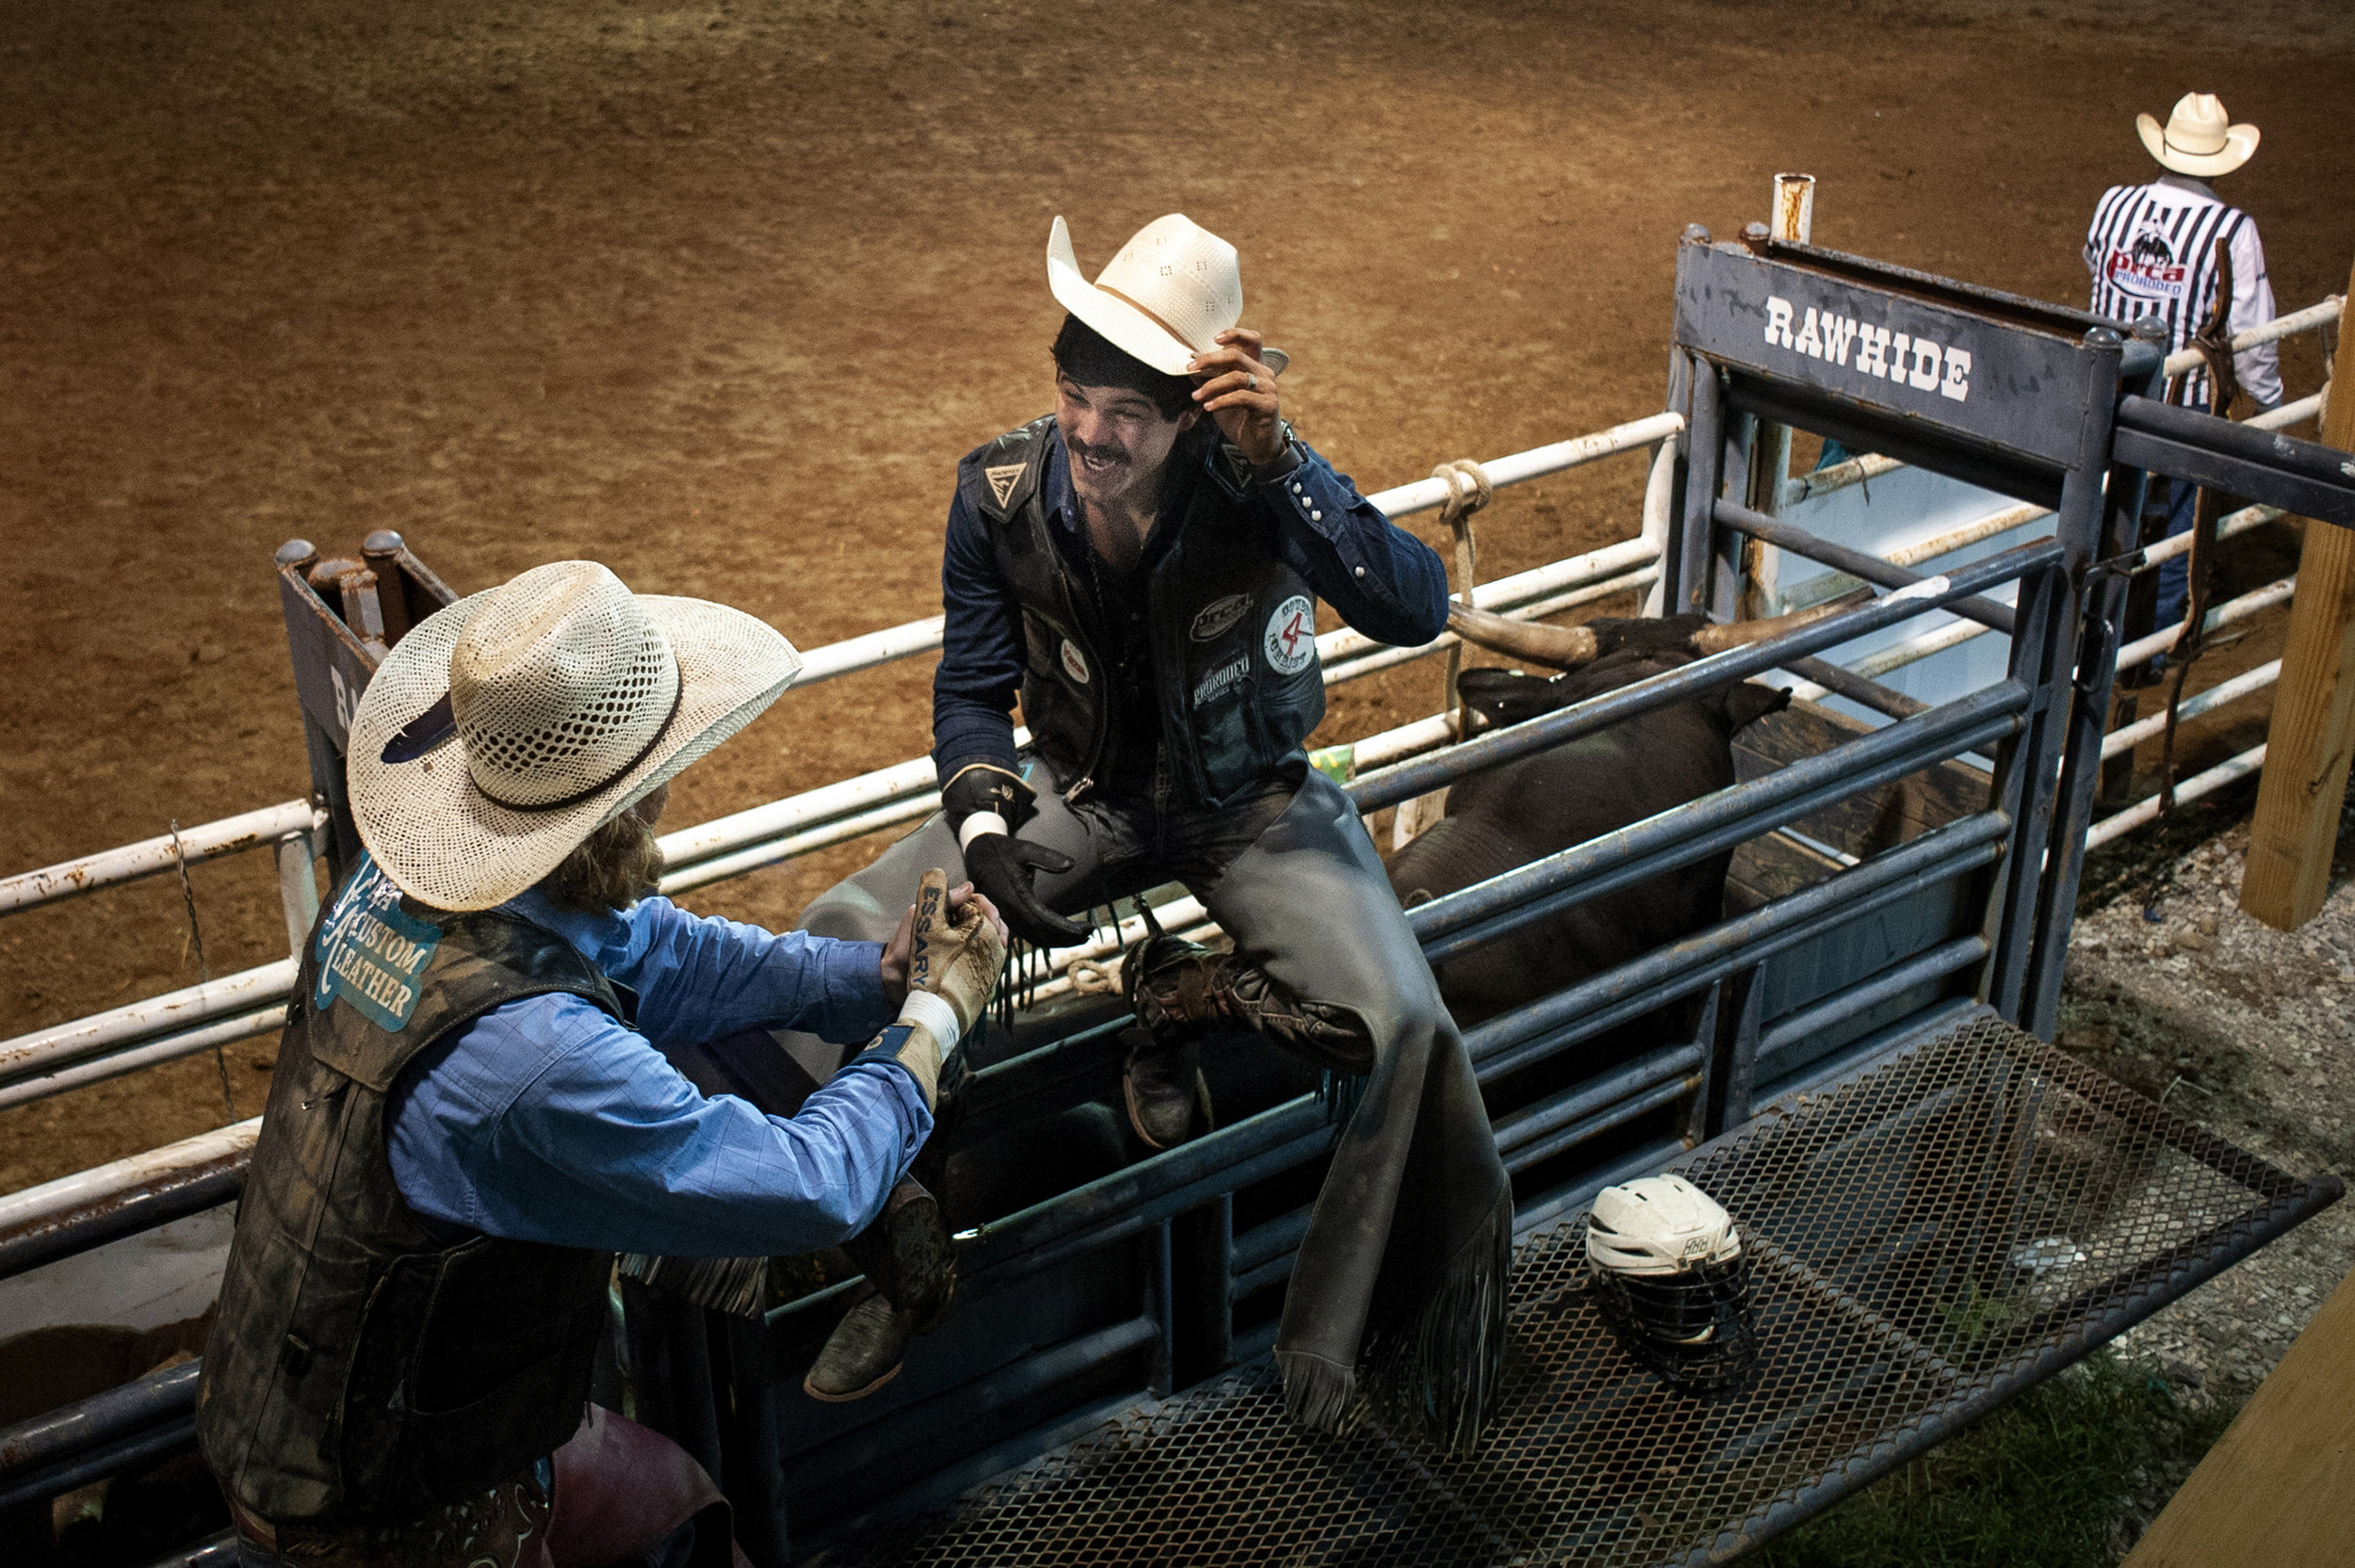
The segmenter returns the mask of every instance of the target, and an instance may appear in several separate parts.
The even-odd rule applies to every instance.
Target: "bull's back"
[[[1732,783],[1732,767],[1727,740],[1704,716],[1682,706],[1650,715],[1465,780],[1451,791],[1447,816],[1394,856],[1390,868],[1393,886],[1409,905],[1442,896],[1631,825]],[[1729,856],[1720,853],[1536,921],[1437,967],[1442,994],[1460,1023],[1490,1016],[1676,940],[1719,917]]]

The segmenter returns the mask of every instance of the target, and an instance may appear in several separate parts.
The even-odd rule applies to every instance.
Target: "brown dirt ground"
[[[22,0],[0,20],[0,871],[19,870],[300,794],[305,770],[268,557],[290,535],[349,550],[369,529],[395,526],[462,591],[566,555],[603,558],[636,588],[728,600],[812,645],[931,613],[940,524],[955,457],[1045,405],[1047,220],[1066,214],[1091,267],[1146,218],[1182,208],[1242,248],[1255,321],[1295,353],[1287,405],[1312,440],[1372,488],[1632,418],[1660,406],[1675,235],[1690,220],[1728,234],[1762,212],[1775,169],[1819,174],[1819,241],[2063,301],[2084,297],[2078,236],[2100,189],[2148,171],[2130,120],[2199,85],[2265,126],[2264,150],[2227,192],[2259,215],[2285,308],[2340,287],[2354,241],[2345,8],[2277,3],[2192,18],[2159,4],[1749,7],[1682,0],[1564,5],[1248,4],[1118,8],[1083,0],[955,8],[749,0],[655,8],[536,0],[369,7],[321,0]],[[161,880],[0,924],[0,1038],[194,979],[177,888]],[[672,821],[688,823],[918,752],[926,742],[926,667],[912,663],[793,696],[680,784]],[[0,1189],[13,1188],[220,1123],[215,1068],[199,1059],[0,1114]],[[1632,532],[1641,471],[1623,463],[1514,493],[1484,526],[1484,574],[1516,570]],[[215,974],[277,957],[284,940],[267,862],[248,856],[194,874]],[[712,889],[696,906],[780,925],[875,846],[853,846]],[[1330,733],[1357,735],[1429,711],[1436,675],[1416,670],[1337,692]],[[231,1051],[238,1115],[259,1108],[268,1042]],[[2286,356],[2294,394],[2318,380],[2308,346]]]

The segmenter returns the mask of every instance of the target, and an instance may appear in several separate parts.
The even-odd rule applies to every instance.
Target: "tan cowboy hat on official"
[[[540,881],[593,831],[750,723],[796,678],[802,660],[786,638],[752,615],[702,600],[631,593],[605,566],[579,560],[548,563],[437,611],[400,639],[370,681],[349,725],[348,777],[356,826],[373,859],[404,892],[441,910],[472,911],[495,907]]]
[[[1179,214],[1158,218],[1134,234],[1091,285],[1080,272],[1064,218],[1053,219],[1048,254],[1049,285],[1056,301],[1118,348],[1163,374],[1181,377],[1195,355],[1215,349],[1217,333],[1239,324],[1243,303],[1236,248]],[[1290,362],[1281,349],[1263,347],[1258,358],[1279,375]]]
[[[2220,176],[2243,166],[2256,149],[2262,133],[2251,123],[2231,123],[2222,103],[2215,94],[2189,92],[2177,102],[2164,128],[2150,113],[2138,114],[2136,123],[2141,139],[2152,157],[2170,170],[2199,177]]]

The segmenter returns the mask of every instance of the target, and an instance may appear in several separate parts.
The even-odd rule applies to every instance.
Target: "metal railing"
[[[0,1042],[0,1107],[23,1103],[280,1027],[296,964],[291,958]],[[939,806],[933,764],[922,756],[663,835],[666,894],[679,894],[920,819]],[[1507,487],[1648,446],[1654,451],[1638,537],[1474,588],[1474,604],[1517,619],[1533,619],[1656,583],[1681,415],[1669,412],[1484,463],[1492,486]],[[324,815],[309,801],[290,801],[180,832],[160,837],[0,880],[0,914],[35,908],[268,844],[277,849],[291,946],[298,947],[317,905],[311,863]],[[872,669],[937,650],[943,621],[934,616],[809,650],[799,686]],[[1374,773],[1449,744],[1454,731],[1443,713],[1330,749],[1325,759],[1347,775]],[[1416,648],[1389,647],[1344,627],[1318,639],[1328,686],[1441,653],[1458,640],[1451,634]],[[1881,559],[1893,568],[1929,562],[2051,514],[2042,508],[2016,504],[1892,550]],[[1051,957],[1031,996],[1043,1001],[1072,989],[1144,930],[1134,916]],[[1855,660],[1851,672],[1873,679],[1995,629],[1965,619]],[[1784,483],[1786,502],[1863,481],[1904,465],[1871,455]],[[1394,519],[1443,504],[1448,485],[1437,477],[1382,491],[1369,499]],[[2317,329],[2336,317],[2335,297],[2234,338],[2236,348]],[[2278,661],[2186,701],[2184,717],[2203,714],[2265,688],[2278,674]],[[2288,601],[2292,577],[2216,606],[2205,624],[2220,627]],[[2263,747],[2180,783],[2177,799],[2196,799],[2260,768]],[[2093,826],[2087,847],[2098,846],[2157,816],[2155,796]],[[1156,913],[1168,928],[1201,936],[1216,929],[1195,900],[1181,897]],[[2257,428],[2282,428],[2320,412],[2329,388],[2250,420]],[[2282,515],[2275,508],[2249,507],[2220,520],[2218,538],[2235,537]],[[2120,651],[2121,668],[2167,651],[2181,633],[2171,627]],[[1838,571],[1810,582],[1794,605],[1845,592],[1857,579]],[[2110,757],[2153,734],[2154,719],[2120,731],[2103,748]],[[2144,572],[2188,549],[2188,538],[2169,539],[2144,551]],[[1821,701],[1827,689],[1802,678],[1794,695]],[[2181,354],[2166,363],[2172,374],[2195,362]]]
[[[291,957],[0,1042],[0,1107],[21,1104],[280,1027],[298,961]],[[683,893],[926,816],[939,806],[933,763],[920,757],[663,835],[666,894]],[[1491,484],[1502,489],[1648,447],[1654,449],[1638,537],[1474,587],[1474,604],[1515,619],[1532,619],[1653,585],[1666,525],[1674,442],[1684,425],[1680,414],[1661,413],[1484,463]],[[0,880],[0,914],[38,908],[269,843],[280,850],[282,893],[299,878],[308,911],[288,892],[289,946],[298,951],[317,908],[312,864],[325,816],[309,801],[289,801],[197,827],[171,835]],[[798,687],[936,651],[943,622],[936,616],[810,650]],[[1391,648],[1344,627],[1317,639],[1329,686],[1442,653],[1459,640],[1451,633],[1418,647]],[[1443,715],[1327,749],[1326,761],[1346,772],[1373,768],[1443,745],[1452,736]],[[1445,483],[1432,478],[1387,490],[1369,498],[1393,519],[1433,509],[1446,498]],[[1103,958],[1118,947],[1108,934],[1080,948],[1059,951],[1041,997],[1068,990],[1073,962]],[[85,1172],[20,1195],[43,1205],[97,1172]],[[141,1157],[119,1164],[133,1189],[159,1179]],[[1194,928],[1206,916],[1184,899],[1164,916]],[[17,1223],[0,1208],[0,1261]]]
[[[1890,551],[1880,559],[1908,567],[1936,560],[2051,515],[2049,509],[2015,503]],[[1873,680],[1979,638],[1995,628],[1965,619],[1860,657],[1845,668]],[[1782,482],[1779,493],[1785,506],[1878,478],[1908,465],[1878,455],[1867,455]],[[2335,295],[2233,337],[2234,350],[2329,328],[2338,320],[2344,300]],[[2278,682],[2278,658],[2184,699],[2178,716],[2192,719],[2254,695]],[[2176,800],[2196,800],[2261,771],[2266,748],[2259,744],[2175,784]],[[2203,618],[2203,629],[2212,631],[2290,602],[2297,581],[2293,574],[2217,605]],[[2158,818],[2163,796],[2155,793],[2091,825],[2085,847],[2094,849]],[[2283,430],[2324,413],[2332,387],[2327,382],[2314,393],[2253,415],[2243,423],[2254,429]],[[2126,670],[2171,651],[2183,633],[2180,625],[2155,631],[2118,650],[2116,669]],[[2106,761],[2126,753],[2166,729],[2164,714],[2125,724],[2105,738],[2102,755]],[[1834,570],[1806,582],[1784,604],[1791,609],[1835,597],[1858,586],[1856,577]],[[2252,504],[2217,520],[2218,542],[2248,533],[2286,515],[2277,507]],[[2145,546],[2133,574],[2139,575],[2190,551],[2192,541],[2187,532]],[[2162,367],[2168,376],[2181,375],[2201,364],[2196,350],[2168,355]],[[1818,683],[1801,680],[1792,685],[1795,696],[1815,702],[1833,694]]]
[[[1733,785],[1414,909],[1409,923],[1433,960],[1722,849],[2019,727],[2034,693],[2015,677],[1767,776]],[[1703,993],[1936,885],[1968,880],[1997,858],[2016,821],[2008,794],[1981,809],[1759,908],[1489,1019],[1465,1035],[1477,1074],[1487,1083],[1679,998]],[[971,1311],[1027,1279],[1319,1157],[1338,1131],[1313,1095],[1298,1097],[961,1236],[959,1252]],[[1930,591],[1892,594],[1771,640],[1730,650],[1538,718],[1358,775],[1345,786],[1359,811],[1371,811],[1664,708],[2027,574],[2048,583],[2058,548],[2048,542],[2019,547],[1963,569]],[[152,1190],[159,1175],[187,1177],[178,1213],[221,1196],[200,1184],[233,1180],[258,1130],[258,1119],[0,1201],[0,1272],[50,1256],[127,1201],[148,1204],[147,1220],[169,1218],[175,1202]],[[1654,1051],[1501,1116],[1494,1132],[1508,1169],[1520,1172],[1681,1103],[1703,1104],[1716,1051],[1700,1039]],[[0,1457],[0,1486],[29,1495],[58,1480],[184,1443],[195,1373],[183,1366],[10,1430],[22,1453]],[[1988,955],[1985,940],[1968,935],[1902,962],[1896,982],[1876,975],[1809,1006],[1820,1037],[1903,988],[1936,980]],[[1302,1226],[1289,1216],[1235,1241],[1227,1303],[1284,1277]],[[986,1115],[992,1099],[1031,1106],[1033,1080],[1085,1035],[1053,1042],[977,1074],[971,1115]],[[1114,1325],[1114,1340],[1047,1350],[1058,1377],[1156,1343],[1167,1327],[1139,1317]],[[769,1315],[772,1330],[838,1302],[851,1281],[790,1301]],[[857,1431],[846,1455],[897,1441],[880,1423]],[[988,1378],[1047,1376],[1026,1361]],[[1746,1105],[1746,1084],[1731,1091],[1735,1115]]]

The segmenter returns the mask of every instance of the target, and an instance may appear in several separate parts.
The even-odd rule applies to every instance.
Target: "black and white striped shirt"
[[[2234,289],[2227,325],[2236,334],[2272,318],[2276,310],[2255,222],[2246,213],[2219,200],[2203,182],[2169,173],[2147,185],[2111,187],[2101,199],[2087,236],[2084,256],[2093,278],[2090,307],[2094,314],[2127,321],[2156,314],[2167,323],[2168,353],[2185,348],[2213,308],[2217,284],[2216,244],[2222,237],[2232,258]],[[2242,389],[2260,403],[2277,403],[2282,397],[2276,346],[2270,342],[2243,350],[2233,358]],[[2204,411],[2209,396],[2205,370],[2194,370],[2178,398]]]

